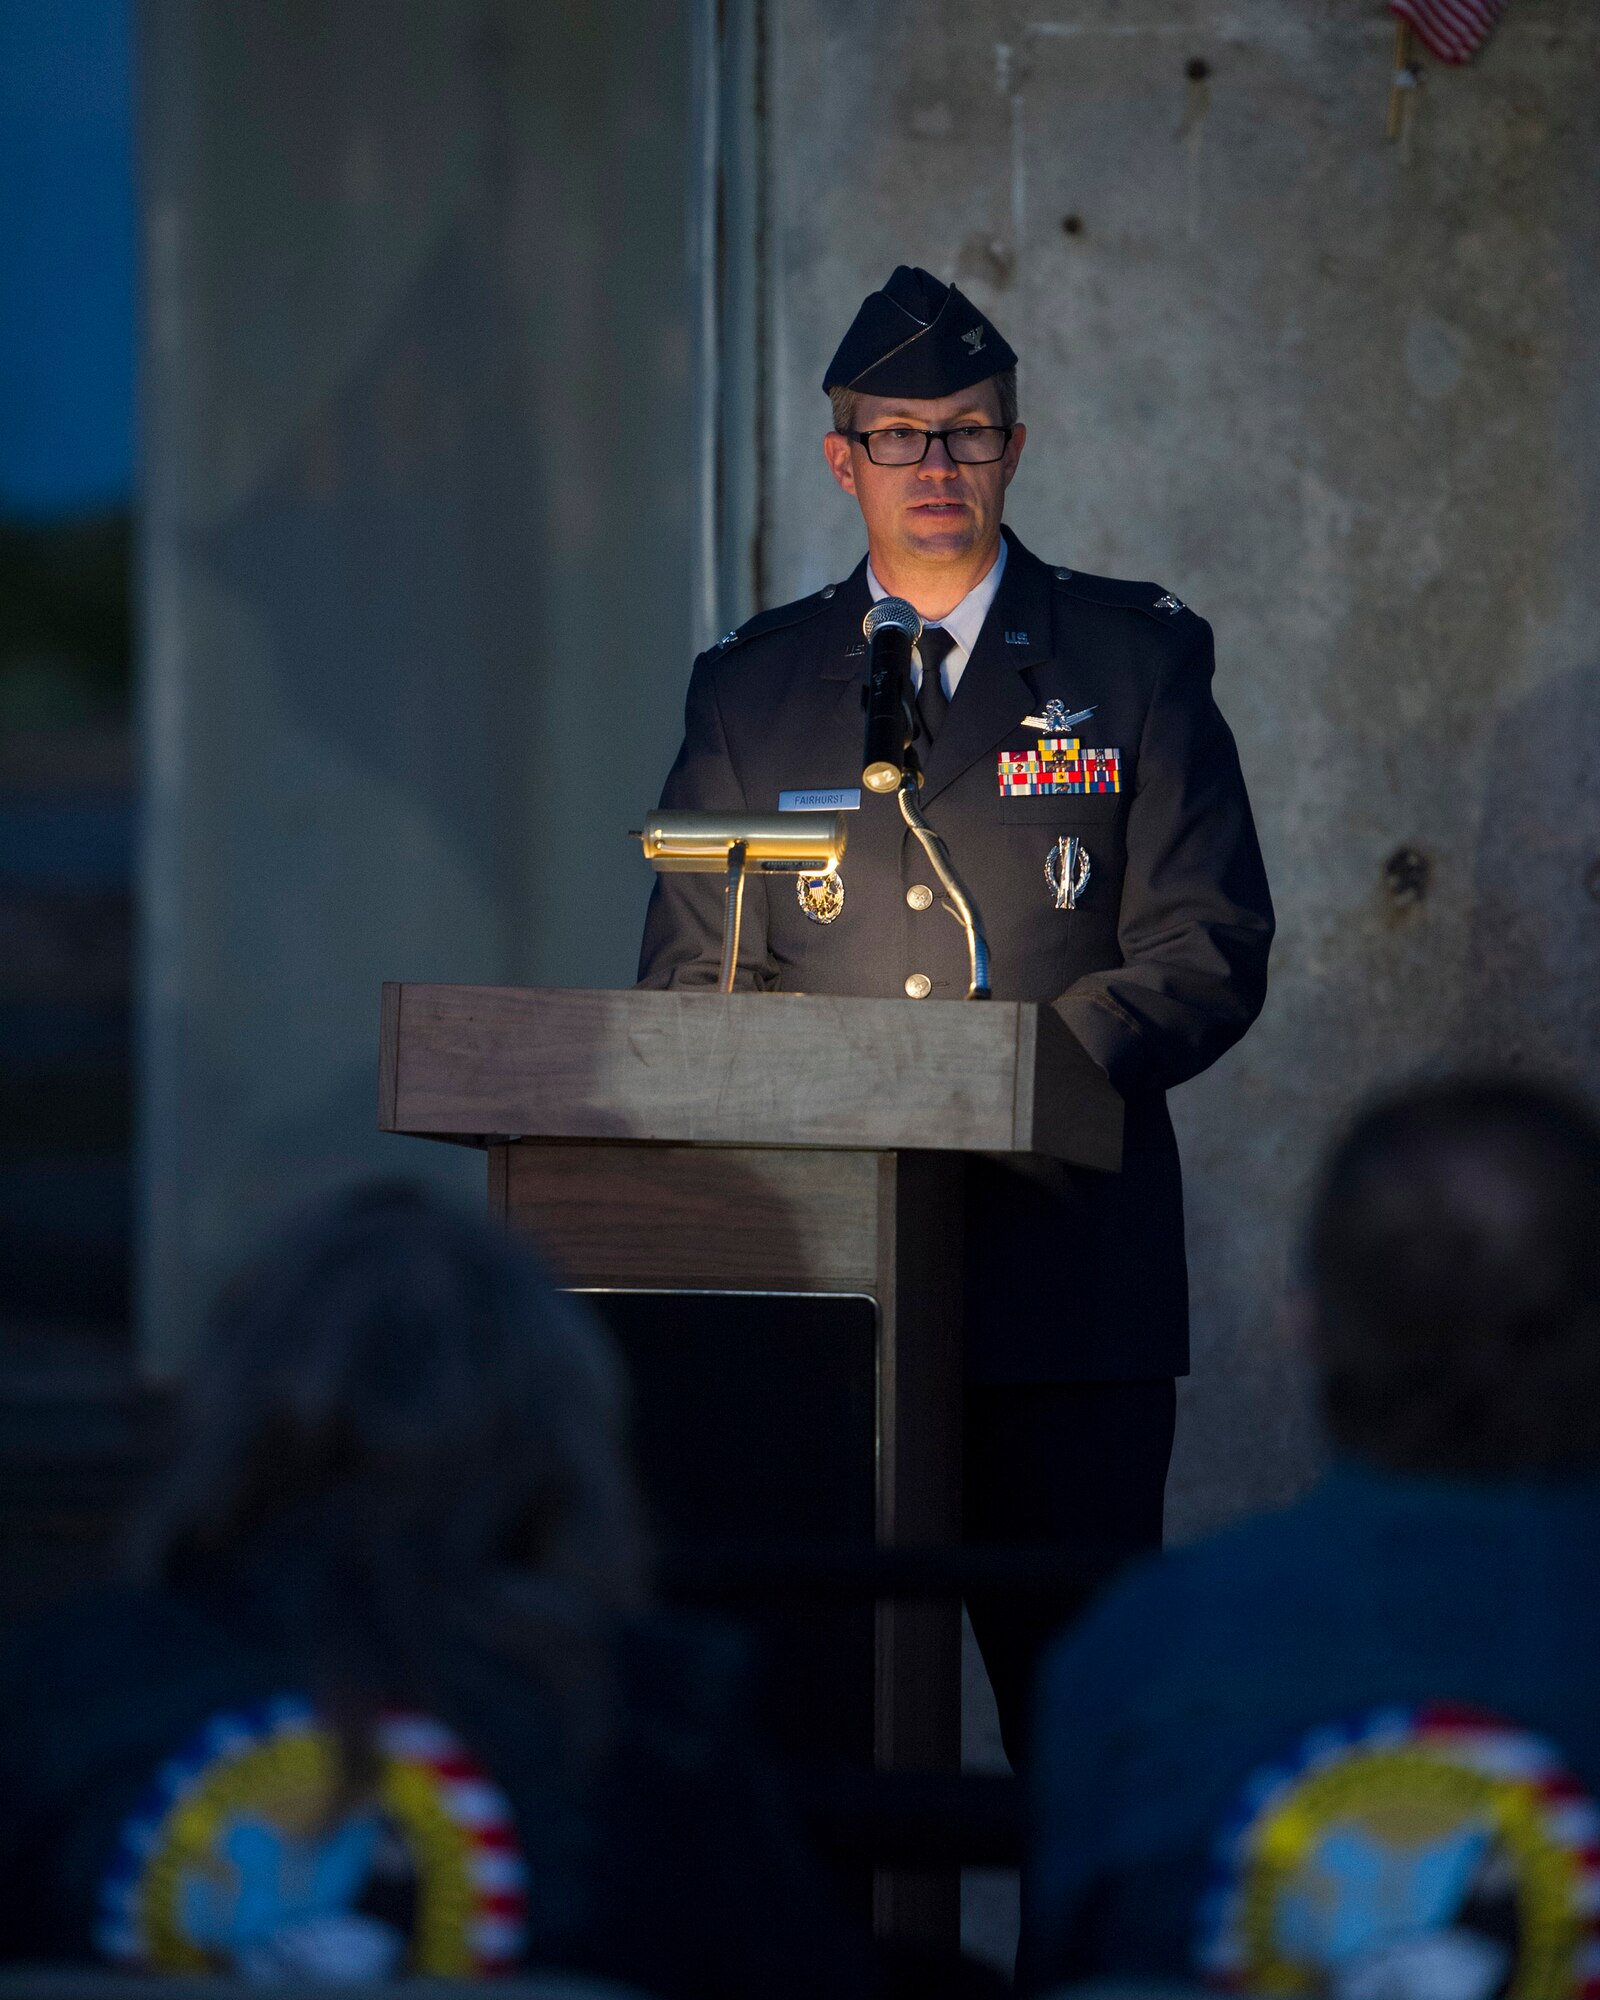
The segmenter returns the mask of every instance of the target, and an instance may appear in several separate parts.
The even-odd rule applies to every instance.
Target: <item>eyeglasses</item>
[[[1009,426],[964,426],[943,430],[926,430],[909,426],[895,426],[867,432],[852,431],[845,434],[865,447],[870,461],[881,466],[903,467],[921,464],[934,440],[941,440],[952,463],[975,466],[1001,460],[1014,430]]]

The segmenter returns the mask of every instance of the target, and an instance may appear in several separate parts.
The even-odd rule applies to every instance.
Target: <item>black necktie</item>
[[[942,683],[941,670],[944,659],[956,644],[955,636],[941,626],[925,626],[918,647],[922,668],[922,679],[917,702],[918,712],[929,744],[935,740],[949,704]]]

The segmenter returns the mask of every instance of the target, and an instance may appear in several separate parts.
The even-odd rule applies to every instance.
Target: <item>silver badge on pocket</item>
[[[838,918],[844,905],[845,891],[842,877],[835,872],[818,876],[797,878],[797,896],[801,908],[809,919],[819,924],[831,924]]]
[[[1045,876],[1054,896],[1054,905],[1057,910],[1073,911],[1090,878],[1091,862],[1088,850],[1077,836],[1061,836],[1048,853],[1045,863]]]

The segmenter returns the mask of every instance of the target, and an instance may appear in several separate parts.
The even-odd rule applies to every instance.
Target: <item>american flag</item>
[[[1506,0],[1390,0],[1390,12],[1409,23],[1430,53],[1445,63],[1460,64],[1469,59],[1486,39],[1502,11]]]

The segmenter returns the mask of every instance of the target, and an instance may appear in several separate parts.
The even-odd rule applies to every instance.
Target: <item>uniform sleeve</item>
[[[1243,1035],[1263,1005],[1274,921],[1266,877],[1234,740],[1212,697],[1213,650],[1210,626],[1195,617],[1193,642],[1164,669],[1155,688],[1138,748],[1135,787],[1128,811],[1126,868],[1117,930],[1124,964],[1080,979],[1054,1003],[1063,1020],[1122,1091],[1171,1089],[1206,1068]]]
[[[715,988],[720,970],[726,897],[723,880],[714,874],[658,874],[646,916],[637,984],[648,989]],[[684,742],[664,786],[660,802],[663,809],[746,812],[749,805],[731,754],[719,704],[710,655],[701,655],[695,663],[687,696]],[[764,990],[775,983],[767,952],[767,899],[765,883],[753,875],[746,883],[736,986],[743,990]]]

